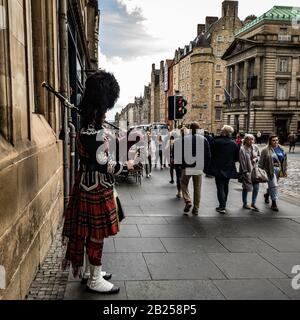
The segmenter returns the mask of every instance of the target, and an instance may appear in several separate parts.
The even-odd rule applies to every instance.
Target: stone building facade
[[[151,86],[149,83],[149,85],[144,87],[144,93],[142,101],[142,115],[141,124],[150,124],[151,114]]]
[[[81,57],[83,63],[82,70],[77,68],[70,59],[66,74],[59,74],[62,56],[62,48],[59,38],[61,36],[60,19],[64,19],[66,11],[62,12],[64,0],[56,1],[38,1],[0,0],[0,5],[4,10],[6,24],[0,27],[0,264],[5,270],[5,289],[0,291],[0,299],[23,299],[33,279],[49,248],[62,217],[64,205],[63,154],[63,143],[58,139],[62,124],[61,109],[58,101],[41,88],[41,83],[45,80],[58,89],[62,86],[60,79],[66,77],[71,84],[72,67],[78,75],[83,77],[84,69],[93,69],[97,68],[98,26],[99,18],[98,1],[68,0],[68,22],[73,24],[78,48],[82,51]]]
[[[224,53],[234,40],[234,35],[243,25],[238,16],[238,1],[224,1],[222,4],[222,17],[206,17],[206,23],[197,25],[197,37],[182,49],[180,47],[175,53],[173,72],[174,95],[177,89],[180,95],[183,95],[188,102],[187,108],[188,112],[183,121],[187,123],[193,120],[198,121],[203,129],[213,132],[218,132],[223,124],[223,116],[224,89],[226,82],[226,70],[225,63],[221,58]]]
[[[160,112],[161,106],[160,108],[161,102],[161,94],[160,94],[162,83],[161,85],[160,76],[161,72],[160,69],[155,69],[155,64],[152,65],[151,80],[151,116],[150,121],[151,123],[160,121]]]
[[[231,93],[233,101],[231,106],[227,106],[224,116],[224,121],[234,126],[237,131],[245,131],[247,127],[248,107],[250,108],[250,120],[249,127],[250,131],[255,133],[259,130],[266,136],[274,131],[281,136],[282,141],[286,141],[287,135],[289,131],[300,132],[300,34],[298,25],[293,24],[300,15],[299,8],[273,6],[271,10],[242,28],[237,34],[234,42],[222,57],[228,64],[227,90]],[[246,79],[250,76],[257,76],[257,88],[248,92]],[[242,89],[240,91],[236,84]]]

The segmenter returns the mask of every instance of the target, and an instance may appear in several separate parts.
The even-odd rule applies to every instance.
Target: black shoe
[[[251,204],[251,210],[255,212],[260,212],[259,208],[255,205],[253,204]]]
[[[279,210],[277,206],[276,201],[272,201],[271,210],[275,211],[276,212],[280,211]]]
[[[168,182],[171,184],[174,184],[174,180],[172,180]]]
[[[226,214],[227,210],[226,212],[226,208],[222,207],[217,207],[216,210],[218,212],[221,214]]]
[[[190,203],[187,203],[185,206],[184,211],[185,213],[189,212],[192,206]]]
[[[269,204],[269,194],[267,193],[265,194],[264,195],[266,205],[267,204]]]

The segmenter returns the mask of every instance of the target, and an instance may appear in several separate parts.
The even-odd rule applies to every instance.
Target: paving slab
[[[115,249],[114,240],[111,236],[111,238],[108,238],[104,239],[104,243],[103,252],[115,252]]]
[[[113,237],[116,238],[132,237],[136,238],[141,236],[139,231],[136,225],[126,225],[121,224],[120,228],[120,232],[115,236]]]
[[[286,253],[282,252],[278,253],[260,252],[262,253],[259,253],[262,257],[284,273],[286,275],[291,278],[295,277],[294,276],[291,272],[293,267],[296,265],[300,265],[300,253]]]
[[[225,278],[224,274],[210,261],[206,254],[202,253],[193,254],[187,253],[146,253],[142,255],[144,255],[149,271],[151,274],[152,279],[159,280],[166,280],[185,279],[189,280],[193,279],[197,280],[202,279],[221,279]]]
[[[290,299],[295,300],[300,300],[300,289],[295,290],[292,286],[291,279],[270,279],[271,282],[278,288],[287,295]]]
[[[290,298],[286,295],[274,285],[270,281],[263,279],[248,279],[246,280],[214,280],[214,283],[225,297],[229,300],[287,300]]]
[[[277,250],[281,252],[300,252],[300,239],[298,238],[268,238],[262,237],[263,240],[271,246],[273,247]]]
[[[188,225],[174,225],[171,227],[168,225],[138,225],[138,228],[142,237],[157,237],[161,238],[164,237],[197,237],[198,235],[194,228],[192,226]]]
[[[206,280],[169,280],[167,281],[126,281],[126,289],[129,300],[199,300],[224,300],[223,296],[215,286],[212,281]]]
[[[113,274],[113,280],[150,280],[151,278],[144,258],[141,253],[103,253],[103,269]]]
[[[123,220],[121,225],[136,225],[141,224],[146,225],[148,224],[153,225],[164,224],[168,224],[168,221],[163,217],[156,217],[138,216],[128,216]]]
[[[120,292],[117,294],[107,295],[109,294],[104,294],[89,292],[86,289],[86,285],[81,284],[79,281],[75,282],[68,282],[65,293],[64,298],[64,300],[99,300],[103,301],[112,300],[126,300],[127,298],[126,290],[124,281],[110,281],[116,286],[120,288]]]
[[[285,275],[276,268],[270,263],[263,259],[262,257],[255,253],[208,253],[209,258],[220,268],[227,278],[232,279],[252,279],[275,278],[285,278]]]
[[[228,250],[221,244],[215,239],[209,238],[161,238],[161,241],[168,252],[188,252],[192,253],[201,252],[228,252]]]
[[[160,239],[154,238],[118,238],[120,239],[115,239],[115,244],[116,252],[166,252],[166,250],[163,245]]]
[[[228,249],[229,252],[237,253],[258,252],[262,252],[266,251],[277,252],[274,248],[261,240],[257,238],[227,238],[217,237],[217,239],[224,247]]]

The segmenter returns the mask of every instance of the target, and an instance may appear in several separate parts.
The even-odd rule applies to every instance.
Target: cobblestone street
[[[281,190],[284,194],[287,194],[300,199],[300,154],[299,150],[300,148],[298,145],[296,148],[296,152],[294,153],[288,153],[288,178],[284,179],[280,180]],[[288,147],[285,147],[286,151],[288,151]]]
[[[45,259],[43,264],[39,270],[35,279],[31,286],[27,298],[29,300],[62,300],[64,296],[68,278],[69,273],[69,269],[62,271],[61,265],[63,258],[65,254],[65,248],[62,244],[61,234],[62,230],[62,226],[58,230],[50,249],[46,258]]]

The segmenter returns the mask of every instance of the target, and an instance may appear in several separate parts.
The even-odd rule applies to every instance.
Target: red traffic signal
[[[187,112],[187,109],[184,107],[187,105],[187,101],[182,97],[184,96],[175,96],[174,102],[175,108],[175,120],[182,119]]]

